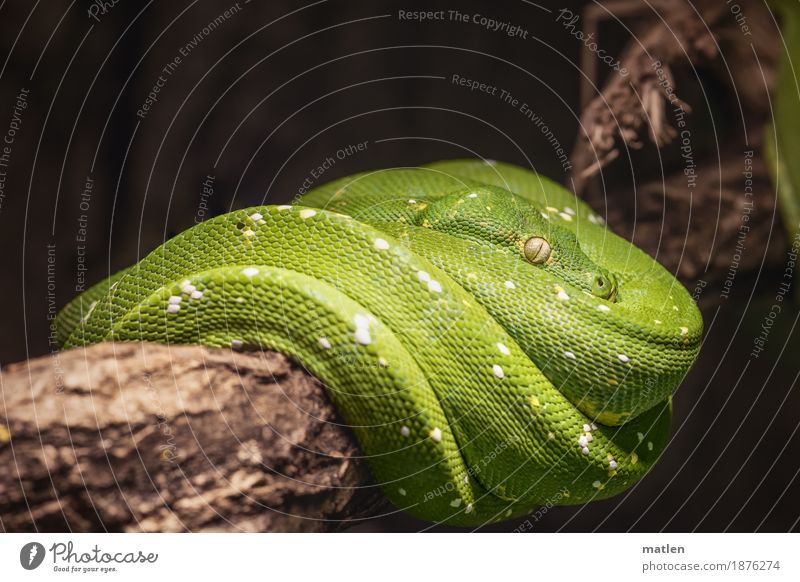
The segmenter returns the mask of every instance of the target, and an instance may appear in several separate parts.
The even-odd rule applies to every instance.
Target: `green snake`
[[[541,505],[576,504],[612,496],[631,486],[651,468],[668,442],[672,395],[697,356],[703,321],[690,295],[659,263],[606,228],[602,219],[563,187],[533,172],[509,164],[471,160],[449,160],[414,168],[398,168],[360,173],[319,186],[289,205],[261,206],[235,211],[203,222],[164,243],[139,262],[86,291],[63,309],[56,324],[60,342],[67,347],[112,340],[191,344],[283,352],[323,381],[339,411],[354,431],[376,481],[394,505],[425,520],[471,526],[523,515]]]

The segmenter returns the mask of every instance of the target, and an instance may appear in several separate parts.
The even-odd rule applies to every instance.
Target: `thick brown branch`
[[[353,435],[343,426],[321,383],[278,353],[235,353],[230,350],[198,347],[108,343],[47,356],[6,367],[2,373],[2,406],[0,413],[0,523],[3,530],[144,531],[316,531],[341,529],[343,525],[377,513],[385,502],[370,477]]]

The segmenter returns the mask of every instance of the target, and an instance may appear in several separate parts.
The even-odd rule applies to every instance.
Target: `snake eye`
[[[592,286],[592,294],[601,298],[609,300],[614,300],[617,291],[616,287],[616,283],[613,277],[602,274],[598,274],[594,278]]]
[[[531,264],[541,264],[547,261],[551,254],[552,250],[548,241],[541,237],[535,236],[530,238],[525,242],[524,249],[524,256]]]

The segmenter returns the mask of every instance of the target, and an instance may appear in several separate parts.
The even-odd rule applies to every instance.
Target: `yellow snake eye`
[[[546,262],[550,256],[552,251],[551,247],[548,241],[541,237],[535,236],[530,238],[525,242],[524,249],[524,256],[531,264],[542,264]]]

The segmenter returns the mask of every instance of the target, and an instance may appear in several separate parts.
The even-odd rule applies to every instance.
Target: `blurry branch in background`
[[[761,151],[765,127],[771,118],[770,93],[775,85],[777,62],[782,50],[773,17],[759,1],[740,0],[733,11],[729,3],[713,1],[657,0],[646,4],[625,0],[591,3],[584,14],[587,30],[601,31],[600,23],[627,27],[633,32],[619,59],[627,74],[611,73],[592,99],[586,88],[597,83],[597,58],[584,58],[584,100],[580,128],[572,155],[571,187],[604,215],[612,228],[654,256],[691,287],[700,281],[706,284],[722,284],[734,264],[737,278],[783,263],[787,237],[775,217],[782,212],[787,218],[792,206],[782,200],[776,212],[776,195]],[[634,172],[633,177],[619,178],[619,168]],[[720,301],[708,293],[703,300]],[[714,119],[703,126],[702,116]]]

